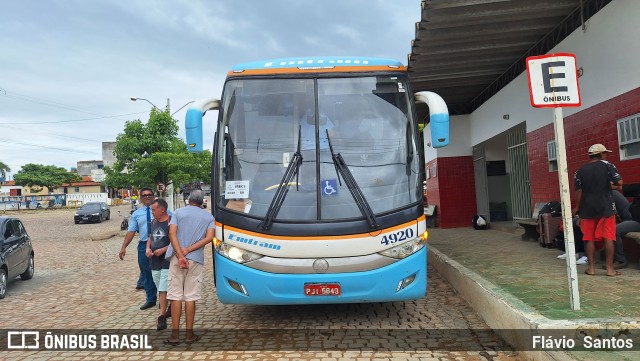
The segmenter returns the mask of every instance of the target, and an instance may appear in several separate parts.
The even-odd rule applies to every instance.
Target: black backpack
[[[585,251],[584,247],[583,234],[580,228],[576,221],[575,217],[572,222],[574,241],[575,253],[582,253]],[[565,251],[564,233],[562,230],[563,228],[561,223],[561,230],[558,234],[554,239],[555,247],[561,250],[561,251]]]
[[[562,212],[562,210],[561,203],[557,201],[551,201],[547,203],[539,210],[539,215],[548,213],[552,215],[553,216],[560,216]]]

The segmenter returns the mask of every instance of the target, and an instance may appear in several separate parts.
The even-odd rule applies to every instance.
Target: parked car
[[[8,281],[20,276],[24,280],[28,280],[32,278],[34,274],[34,253],[31,241],[21,221],[15,217],[0,217],[0,299],[3,299],[6,295]]]
[[[96,222],[100,223],[104,220],[110,220],[110,209],[108,205],[104,202],[90,202],[85,204],[75,212],[74,219],[75,224],[82,222]]]

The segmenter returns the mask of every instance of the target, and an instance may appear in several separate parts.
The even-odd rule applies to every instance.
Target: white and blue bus
[[[221,302],[240,304],[298,304],[378,302],[417,299],[425,296],[427,284],[426,228],[422,196],[423,168],[414,101],[426,102],[429,108],[433,148],[445,146],[449,141],[449,115],[443,99],[431,92],[412,93],[406,69],[399,61],[358,57],[311,57],[280,59],[240,64],[229,71],[220,99],[207,99],[195,102],[186,114],[187,145],[192,152],[202,151],[202,119],[206,110],[219,110],[213,153],[211,209],[216,219],[213,259],[217,296]]]

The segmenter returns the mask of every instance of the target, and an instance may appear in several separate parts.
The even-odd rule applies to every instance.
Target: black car
[[[6,294],[8,281],[15,279],[18,275],[24,280],[28,280],[32,278],[34,274],[34,253],[31,241],[21,221],[16,218],[10,217],[0,217],[0,299],[4,298]]]
[[[75,224],[82,222],[96,222],[100,223],[104,220],[110,220],[110,208],[106,203],[102,202],[90,202],[85,204],[75,212],[74,219]]]

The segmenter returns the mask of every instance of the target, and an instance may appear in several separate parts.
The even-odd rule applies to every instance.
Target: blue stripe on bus
[[[299,57],[295,58],[283,58],[243,63],[234,66],[231,71],[284,68],[305,67],[340,66],[404,66],[401,62],[391,59],[372,58],[362,57]]]
[[[427,247],[425,246],[415,254],[385,267],[369,271],[349,273],[325,274],[275,274],[253,269],[234,262],[220,255],[214,251],[215,263],[216,290],[219,300],[223,303],[269,305],[298,304],[353,303],[372,302],[385,302],[400,301],[423,298],[426,294],[427,280]],[[342,295],[338,296],[304,296],[304,283],[340,283]],[[416,278],[412,284],[396,293],[396,288],[402,279],[416,273]],[[249,297],[235,290],[229,286],[228,279],[243,284],[249,295]]]

